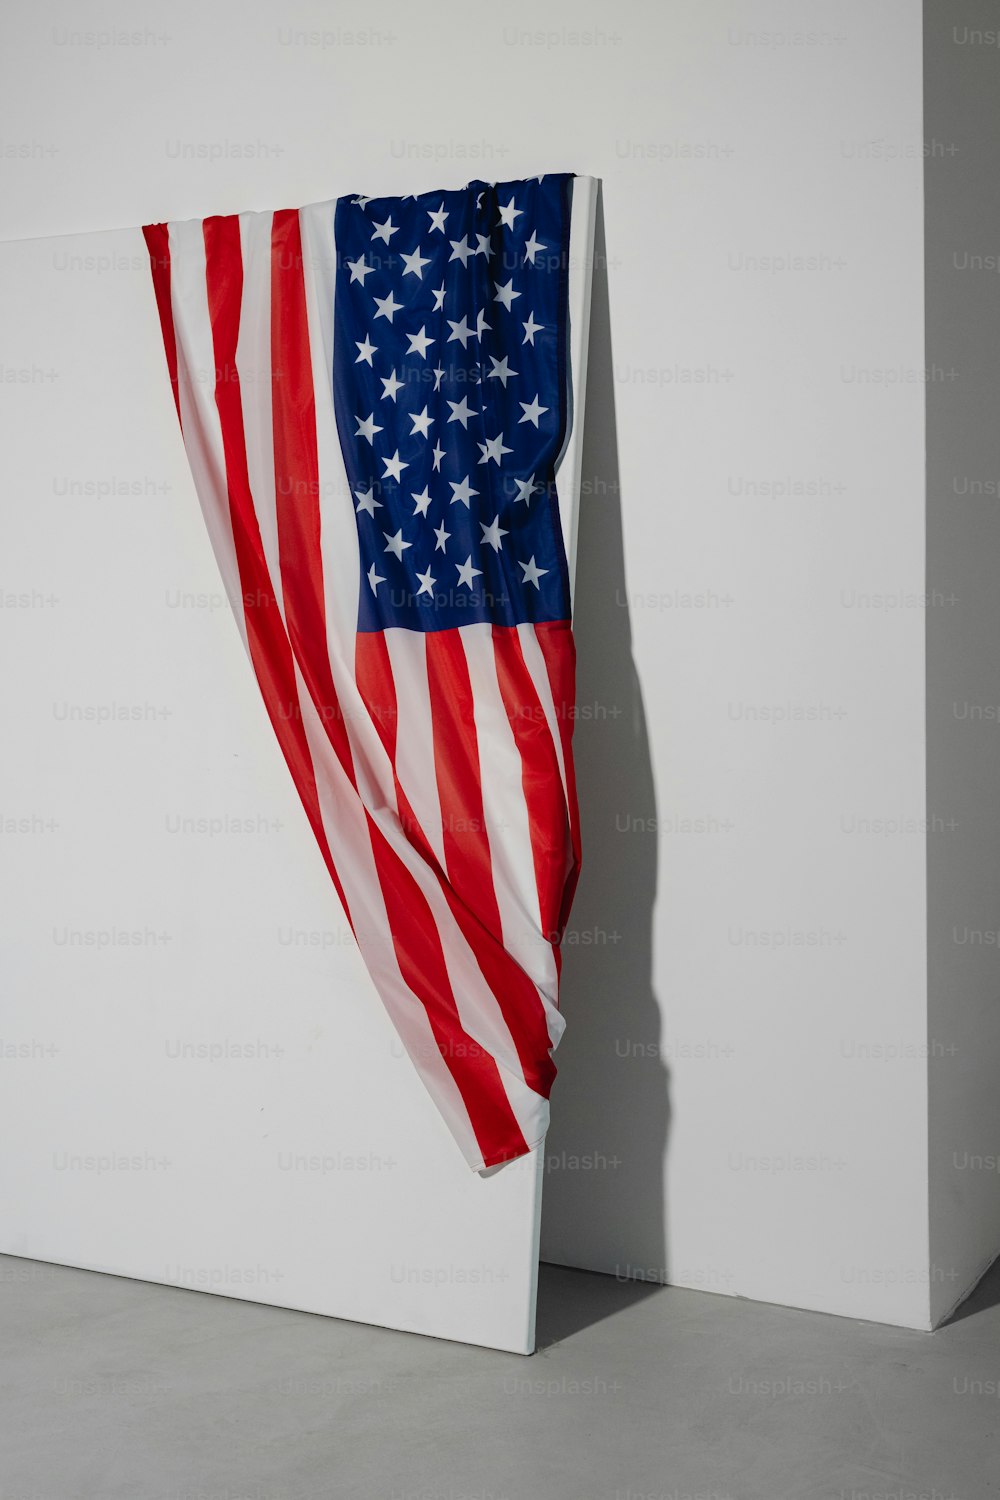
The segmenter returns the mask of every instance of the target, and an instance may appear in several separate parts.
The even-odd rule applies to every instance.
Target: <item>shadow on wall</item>
[[[631,632],[625,576],[603,196],[598,198],[574,612],[578,660],[577,717],[574,742],[582,824],[583,868],[563,947],[562,1006],[568,1025],[556,1057],[559,1073],[552,1097],[552,1122],[547,1140],[541,1235],[541,1260],[656,1281],[667,1280],[663,1193],[664,1158],[669,1126],[669,1082],[660,1047],[660,1018],[652,987],[652,915],[658,871],[654,784],[641,690],[631,652]],[[539,1313],[540,1343],[547,1323],[543,1279]]]

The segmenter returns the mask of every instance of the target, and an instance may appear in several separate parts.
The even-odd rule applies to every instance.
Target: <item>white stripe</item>
[[[335,203],[329,202],[307,206],[299,211],[304,281],[312,361],[321,516],[321,548],[330,657],[339,661],[353,679],[360,571],[360,552],[355,515],[355,505],[344,466],[333,401],[332,375],[334,356],[334,303],[336,284],[336,256],[333,232]]]
[[[553,948],[542,927],[528,809],[522,786],[523,764],[499,685],[492,627],[489,623],[475,623],[458,629],[470,673],[479,756],[479,770],[490,851],[493,883],[501,918],[505,946],[535,985],[544,1008],[550,1039],[555,1046],[566,1026],[557,1004],[558,982]]]
[[[272,405],[271,308],[271,253],[272,213],[240,214],[239,222],[243,268],[243,289],[236,357],[243,413],[248,475],[271,584],[284,619],[284,613],[276,509]]]
[[[207,301],[206,260],[202,221],[192,220],[168,225],[171,268],[171,299],[176,343],[181,426],[188,458],[212,547],[245,646],[249,652],[242,602],[242,590],[232,533],[221,422],[215,401],[216,362]]]
[[[524,661],[538,696],[553,741],[564,792],[568,802],[568,787],[557,711],[552,692],[547,666],[533,626],[528,622],[517,626]]]
[[[563,448],[554,465],[560,515],[567,558],[571,598],[575,596],[575,573],[579,517],[583,427],[587,374],[587,358],[593,271],[593,252],[597,199],[597,182],[594,178],[577,176],[572,179],[570,190],[570,228],[568,252],[567,325],[568,342],[567,377],[567,420]]]
[[[397,711],[395,760],[397,777],[418,822],[442,869],[446,868],[440,799],[434,769],[435,763],[433,724],[427,671],[426,640],[424,632],[394,627],[385,630],[384,635],[394,683]]]

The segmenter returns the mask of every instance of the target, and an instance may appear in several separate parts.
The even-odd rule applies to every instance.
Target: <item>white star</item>
[[[381,503],[374,499],[374,483],[371,483],[367,491],[355,490],[354,493],[358,499],[357,513],[366,512],[374,518],[374,508],[382,508]]]
[[[412,544],[403,540],[401,528],[394,536],[387,533],[383,533],[387,544],[384,550],[387,552],[392,552],[399,559],[401,559],[402,551],[410,548]]]
[[[507,310],[511,310],[513,300],[520,297],[520,293],[513,290],[512,278],[503,286],[498,282],[494,282],[496,290],[494,300],[501,303]]]
[[[508,378],[519,373],[515,370],[510,369],[508,357],[498,360],[494,356],[489,356],[493,367],[488,374],[487,378],[499,378],[505,389]]]
[[[434,311],[443,310],[444,298],[446,289],[444,283],[438,289],[432,289],[435,298]]]
[[[514,200],[512,196],[510,202],[505,206],[500,204],[500,218],[502,223],[507,227],[513,230],[515,227],[514,221],[516,217],[521,216],[522,212],[514,207]]]
[[[443,520],[440,526],[435,529],[435,535],[437,539],[435,549],[444,552],[446,541],[450,538],[451,534],[445,528]]]
[[[468,419],[474,414],[474,410],[468,404],[467,398],[463,396],[462,400],[459,404],[448,400],[447,404],[452,408],[452,412],[448,419],[449,423],[457,420],[462,423],[463,429],[467,429]]]
[[[411,436],[418,433],[426,439],[429,435],[429,427],[435,419],[428,415],[428,409],[426,404],[422,413],[418,414],[409,413],[412,425]]]
[[[367,419],[362,419],[356,416],[357,429],[354,437],[362,437],[367,440],[370,444],[373,444],[375,433],[383,430],[382,427],[374,423],[374,413]]]
[[[422,266],[430,263],[430,258],[421,257],[419,246],[410,255],[403,253],[402,258],[404,265],[403,275],[412,274],[422,280]]]
[[[426,359],[428,346],[436,340],[426,335],[424,324],[418,333],[408,335],[410,341],[407,353],[416,353]]]
[[[445,221],[448,215],[443,202],[437,211],[428,211],[431,221],[430,232],[436,229],[444,233]]]
[[[550,409],[539,404],[537,394],[532,403],[520,402],[524,413],[519,420],[519,424],[529,421],[537,428],[539,424],[539,417]]]
[[[545,325],[537,324],[534,322],[533,313],[529,313],[529,319],[523,325],[525,331],[523,343],[534,345],[534,337],[535,333],[544,329]]]
[[[383,385],[383,394],[382,399],[391,399],[394,403],[396,400],[396,394],[399,389],[403,387],[403,382],[397,379],[394,367],[389,378],[380,378]]]
[[[376,226],[371,239],[381,238],[388,245],[391,235],[398,232],[396,227],[391,224],[391,216],[381,224],[375,221]]]
[[[476,335],[479,340],[482,340],[483,333],[490,330],[491,326],[486,322],[484,309],[480,311],[477,317]]]
[[[477,234],[477,244],[475,254],[482,254],[488,259],[492,257],[493,251],[488,236],[481,234]]]
[[[458,572],[457,586],[464,585],[471,589],[474,587],[473,581],[474,577],[482,575],[482,570],[473,567],[472,562],[471,553],[465,563],[460,565],[456,565]]]
[[[440,471],[440,461],[446,453],[437,443],[432,451],[433,459],[433,467],[435,471]]]
[[[461,483],[449,482],[454,492],[450,503],[462,502],[468,508],[472,497],[480,492],[472,488],[470,484],[470,475],[466,477]]]
[[[499,516],[488,526],[480,522],[482,532],[481,543],[490,545],[498,553],[501,548],[501,538],[509,533],[505,530],[499,527]]]
[[[527,563],[519,561],[518,565],[523,571],[523,577],[521,581],[524,584],[530,583],[534,585],[536,590],[540,590],[539,579],[549,571],[536,565],[534,554]]]
[[[417,592],[417,597],[425,593],[432,595],[436,579],[431,575],[429,567],[426,572],[422,573],[418,571],[416,576],[420,580],[421,586]]]
[[[353,203],[364,209],[371,200],[371,195],[366,196],[362,195],[359,195],[352,200]]]
[[[375,566],[373,562],[367,576],[373,593],[377,595],[377,585],[384,581],[384,577],[377,575]]]
[[[371,344],[370,340],[366,334],[365,341],[355,341],[360,352],[355,363],[365,361],[372,367],[372,356],[377,351],[377,347]]]
[[[500,466],[504,454],[514,451],[503,445],[503,436],[502,432],[495,437],[479,444],[482,456],[479,461],[480,465],[488,462],[492,459]]]
[[[384,478],[392,476],[397,482],[400,478],[402,469],[409,466],[407,462],[400,460],[398,448],[392,458],[382,458],[385,468]]]
[[[466,347],[468,339],[474,336],[474,330],[469,327],[466,318],[463,317],[460,323],[451,320],[447,320],[452,331],[448,338],[447,342],[458,340],[462,343],[463,351]]]
[[[348,261],[347,264],[351,272],[351,284],[356,281],[360,282],[363,286],[366,275],[371,273],[374,268],[366,265],[363,254],[355,261]]]
[[[386,317],[391,324],[395,311],[399,310],[403,305],[395,302],[391,290],[387,297],[380,299],[376,297],[375,302],[377,310],[375,317]]]
[[[426,517],[428,508],[432,498],[429,494],[429,489],[425,486],[424,490],[420,493],[412,492],[411,497],[415,504],[414,515],[419,515]]]
[[[524,480],[515,479],[514,481],[518,488],[518,493],[515,498],[515,502],[524,501],[529,504],[536,487],[533,473],[528,479]]]
[[[464,269],[468,259],[474,255],[475,251],[469,246],[467,236],[463,236],[461,241],[450,241],[452,249],[452,253],[449,258],[449,261],[457,259],[461,260]]]
[[[434,391],[436,392],[439,390],[444,371],[442,367],[439,366],[434,369],[433,373],[435,378]]]
[[[525,261],[530,260],[534,266],[536,255],[545,248],[544,244],[536,239],[533,231],[531,237],[525,241]]]

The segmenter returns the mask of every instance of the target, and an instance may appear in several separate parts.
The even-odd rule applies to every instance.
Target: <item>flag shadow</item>
[[[562,1003],[568,1026],[558,1052],[542,1201],[541,1260],[560,1265],[602,1271],[618,1278],[662,1282],[668,1279],[664,1223],[664,1161],[670,1120],[669,1079],[660,1040],[660,1015],[652,983],[652,917],[657,881],[657,831],[654,782],[641,688],[632,655],[630,613],[625,573],[603,193],[598,195],[574,609],[578,670],[574,749],[581,813],[583,868],[563,947]],[[560,1310],[549,1305],[563,1281],[542,1275],[538,1311],[541,1344],[551,1321],[594,1323],[643,1294],[620,1285],[611,1297],[595,1278],[581,1278]]]

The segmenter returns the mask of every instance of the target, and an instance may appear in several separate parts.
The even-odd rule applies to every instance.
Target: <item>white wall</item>
[[[920,12],[910,5],[672,6],[650,17],[627,67],[614,59],[595,170],[604,173],[610,336],[593,324],[585,470],[610,490],[582,502],[577,592],[582,705],[613,716],[583,726],[577,751],[586,792],[585,867],[565,973],[566,1035],[554,1104],[543,1222],[542,1258],[645,1274],[717,1291],[926,1327],[928,1319],[923,709],[923,404]],[[656,143],[707,153],[693,160],[639,158]],[[898,163],[863,154],[873,140],[910,154]],[[812,257],[803,268],[761,268],[757,257]],[[864,831],[895,817],[913,820],[903,836]],[[762,494],[766,483],[799,485],[802,494]],[[789,45],[734,44],[748,31]],[[791,45],[795,28],[814,32],[816,45]],[[773,723],[768,712],[817,716]]]
[[[576,616],[581,655],[579,743],[588,863],[567,947],[564,1039],[550,1139],[543,1254],[608,1271],[630,1267],[692,1286],[920,1326],[928,1323],[925,899],[921,832],[886,837],[858,831],[864,820],[923,817],[923,610],[891,602],[924,591],[920,8],[904,1],[776,4],[776,0],[556,5],[255,4],[163,7],[36,5],[9,4],[0,121],[7,160],[0,235],[22,236],[314,200],[329,195],[331,143],[351,142],[357,188],[386,191],[567,168],[602,177],[608,270],[596,297]],[[148,28],[139,46],[70,44],[66,33]],[[821,714],[804,722],[749,722],[770,705]],[[747,934],[801,934],[803,947],[749,947]],[[792,480],[807,492],[784,498],[760,494],[762,482]],[[761,268],[755,257],[809,257],[805,269]],[[905,1060],[880,1061],[877,1049],[918,1050]]]

